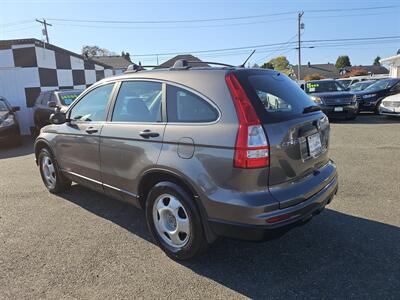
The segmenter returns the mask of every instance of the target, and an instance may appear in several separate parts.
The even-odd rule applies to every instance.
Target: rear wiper
[[[318,111],[319,111],[322,109],[318,106],[313,105],[311,106],[305,107],[303,111],[304,114],[307,113]]]

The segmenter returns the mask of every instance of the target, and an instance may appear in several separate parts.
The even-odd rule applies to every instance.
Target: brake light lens
[[[239,126],[236,140],[234,162],[234,167],[241,168],[259,168],[269,166],[269,145],[264,131],[260,121],[254,109],[243,88],[236,77],[233,73],[226,74],[226,82],[231,94],[235,107],[239,122]]]

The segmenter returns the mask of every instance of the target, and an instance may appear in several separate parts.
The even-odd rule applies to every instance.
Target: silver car
[[[328,155],[330,129],[328,119],[300,88],[284,74],[271,70],[230,67],[195,68],[182,61],[174,68],[146,71],[139,68],[117,77],[103,79],[83,92],[65,112],[58,112],[51,117],[52,124],[43,128],[35,143],[36,158],[44,184],[50,192],[57,193],[68,189],[72,181],[120,200],[128,201],[145,210],[149,230],[157,243],[173,259],[189,259],[199,254],[219,236],[253,240],[269,239],[282,235],[291,228],[305,223],[330,203],[338,189],[338,178],[335,165]]]

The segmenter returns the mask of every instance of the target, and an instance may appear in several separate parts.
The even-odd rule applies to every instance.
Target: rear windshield
[[[68,92],[59,92],[58,95],[60,101],[62,105],[67,106],[68,106],[80,95],[82,91],[70,91]]]
[[[346,88],[336,81],[319,81],[317,82],[307,82],[305,86],[305,90],[308,94],[324,92],[331,92],[342,91],[346,90]]]
[[[265,111],[264,116],[260,116],[264,122],[278,122],[294,118],[300,114],[303,114],[304,108],[311,106],[315,106],[315,104],[294,81],[281,73],[271,72],[262,74],[252,75],[248,76],[248,87],[244,83],[243,85],[251,98],[257,101],[253,101],[256,111]]]

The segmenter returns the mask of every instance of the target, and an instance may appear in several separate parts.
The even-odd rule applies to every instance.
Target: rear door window
[[[152,123],[161,121],[162,84],[157,82],[143,81],[127,81],[122,83],[121,87],[118,94],[115,105],[112,118],[112,122],[148,122]]]
[[[297,117],[303,113],[305,107],[314,106],[316,105],[309,97],[295,82],[284,75],[276,72],[258,70],[251,72],[247,71],[238,73],[237,75],[242,85],[245,89],[256,111],[261,119],[265,123],[279,122]]]
[[[167,112],[168,122],[200,123],[206,122],[210,122],[214,121],[218,119],[218,111],[209,103],[203,99],[199,96],[189,91],[182,88],[170,85],[167,85]]]

